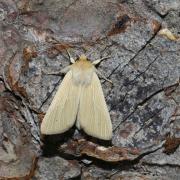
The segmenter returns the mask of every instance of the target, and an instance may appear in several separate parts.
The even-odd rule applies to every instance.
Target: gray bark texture
[[[44,180],[73,179],[104,180],[108,179],[115,180],[180,180],[180,174],[180,79],[180,0],[62,0],[0,0],[0,179],[23,179]],[[82,54],[89,54],[88,58],[92,60],[107,56],[111,56],[108,60],[102,61],[98,68],[114,85],[101,79],[103,89],[113,125],[113,135],[112,142],[105,142],[88,136],[74,127],[64,134],[57,135],[41,136],[39,126],[64,76],[57,74],[61,69],[69,64],[66,48],[75,57]]]

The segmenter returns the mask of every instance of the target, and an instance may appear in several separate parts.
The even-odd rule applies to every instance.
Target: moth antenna
[[[69,51],[66,49],[68,55],[71,63],[74,64],[75,62],[75,61],[72,57]]]
[[[96,60],[91,63],[95,65],[96,65],[100,63],[102,61],[111,57],[109,56],[105,57],[104,57]]]

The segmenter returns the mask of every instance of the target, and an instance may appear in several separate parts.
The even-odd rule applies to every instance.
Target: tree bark
[[[145,0],[101,0],[97,1],[89,0],[50,0],[0,0],[0,7],[0,127],[0,179],[32,179],[36,180],[65,179],[127,179],[131,180],[152,179],[180,179],[180,98],[180,4],[179,0],[168,1],[158,0],[151,1]],[[103,89],[113,125],[113,135],[112,142],[105,142],[88,136],[74,127],[64,134],[47,136],[41,136],[39,126],[64,76],[56,74],[63,68],[69,64],[67,48],[75,59],[77,55],[86,54],[91,61],[102,57],[111,56],[108,60],[102,62],[97,69],[113,82],[113,86],[101,79]]]

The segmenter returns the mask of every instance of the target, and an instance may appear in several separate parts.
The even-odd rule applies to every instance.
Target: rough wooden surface
[[[179,84],[180,80],[180,0],[101,0],[97,1],[87,0],[0,0],[0,7],[0,179],[32,179],[36,180],[67,179],[117,179],[140,180],[144,179],[173,180],[180,179],[180,88]],[[58,86],[62,80],[63,76],[53,75],[69,64],[66,49],[70,50],[74,57],[82,53],[89,54],[89,58],[93,60],[109,55],[112,57],[101,63],[98,68],[106,77],[113,81],[114,86],[102,80],[102,84],[113,125],[113,135],[112,142],[106,142],[95,139],[86,135],[82,132],[77,131],[75,127],[64,134],[44,137],[40,135],[39,127],[44,115],[56,92]]]

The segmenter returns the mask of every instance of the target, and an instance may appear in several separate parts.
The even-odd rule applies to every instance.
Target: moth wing
[[[106,140],[110,140],[112,137],[112,126],[109,113],[108,110],[103,93],[101,85],[99,79],[96,74],[97,73],[93,73],[92,78],[91,84],[88,86],[83,86],[82,91],[81,90],[80,102],[78,114],[78,120],[77,125],[84,130],[87,134],[100,139]]]
[[[72,78],[72,71],[69,71],[65,76],[48,110],[42,122],[41,127],[41,133],[44,134],[56,134],[65,132],[67,130],[72,127],[76,119],[77,112],[78,110],[78,106],[80,98],[79,99],[80,89],[79,91],[80,86],[77,86],[73,83]]]

